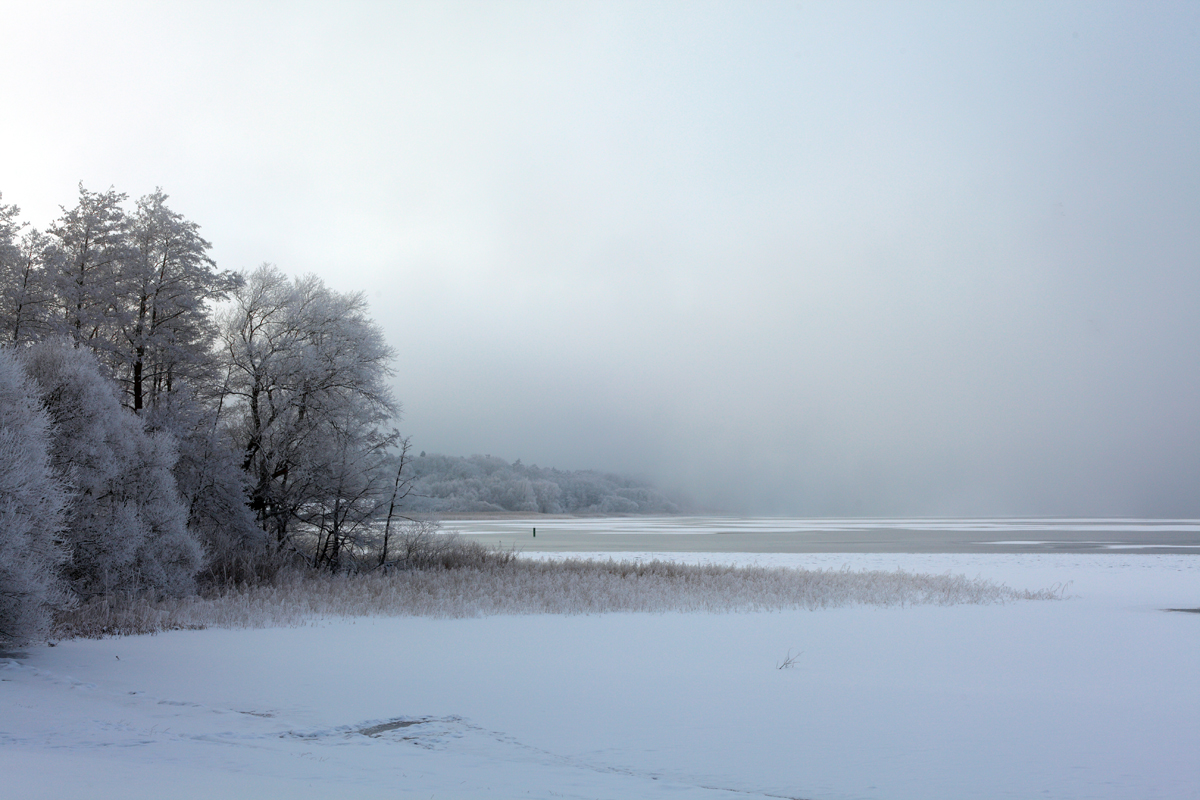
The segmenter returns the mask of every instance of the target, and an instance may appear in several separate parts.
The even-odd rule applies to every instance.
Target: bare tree
[[[395,431],[383,431],[369,419],[358,418],[351,410],[339,419],[327,420],[327,446],[321,450],[322,458],[317,467],[324,496],[307,504],[301,510],[300,517],[317,535],[317,543],[313,553],[313,565],[336,571],[352,565],[371,543],[374,527],[386,499],[392,448],[398,435]]]
[[[410,452],[411,446],[410,437],[404,437],[398,440],[399,450],[394,481],[384,528],[378,563],[379,567],[387,567],[392,524],[398,506],[404,502],[412,491],[414,480],[410,467],[411,463]]]

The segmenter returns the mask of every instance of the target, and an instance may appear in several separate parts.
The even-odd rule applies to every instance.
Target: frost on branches
[[[185,597],[201,584],[237,583],[265,578],[289,559],[339,571],[351,565],[353,547],[369,538],[400,484],[403,441],[394,427],[399,409],[388,388],[393,354],[368,312],[363,294],[333,292],[314,276],[295,279],[268,265],[246,274],[217,270],[196,224],[170,208],[160,189],[134,202],[114,189],[98,192],[80,186],[76,203],[40,232],[20,220],[17,206],[0,204],[0,491],[0,640],[23,641],[47,633],[54,610],[118,595]]]

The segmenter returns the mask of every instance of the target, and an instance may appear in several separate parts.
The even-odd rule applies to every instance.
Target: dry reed
[[[438,567],[337,575],[299,568],[280,572],[270,582],[210,589],[204,596],[156,600],[143,597],[110,597],[83,604],[59,616],[56,633],[60,638],[142,634],[174,629],[275,627],[302,625],[318,619],[375,616],[471,617],[507,614],[592,614],[618,612],[747,612],[792,609],[825,609],[858,605],[885,606],[985,604],[1061,598],[1060,590],[1020,591],[979,578],[891,571],[811,570],[746,566],[692,565],[661,561],[580,560],[536,561],[505,554],[458,568]]]

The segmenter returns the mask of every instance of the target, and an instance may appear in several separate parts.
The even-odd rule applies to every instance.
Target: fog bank
[[[248,268],[269,260],[290,273],[314,272],[339,290],[364,289],[398,356],[395,386],[415,448],[453,455],[487,454],[551,468],[611,470],[647,478],[712,510],[799,514],[963,514],[1200,515],[1200,162],[1200,7],[1188,4],[753,4],[197,4],[44,4],[5,11],[12,67],[0,77],[2,196],[42,227],[74,196],[76,183],[140,194],[162,185],[178,210],[200,223],[221,268]]]

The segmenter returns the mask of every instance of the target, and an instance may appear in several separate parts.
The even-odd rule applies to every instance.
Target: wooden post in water
[[[536,538],[536,527],[533,527],[533,538]]]

